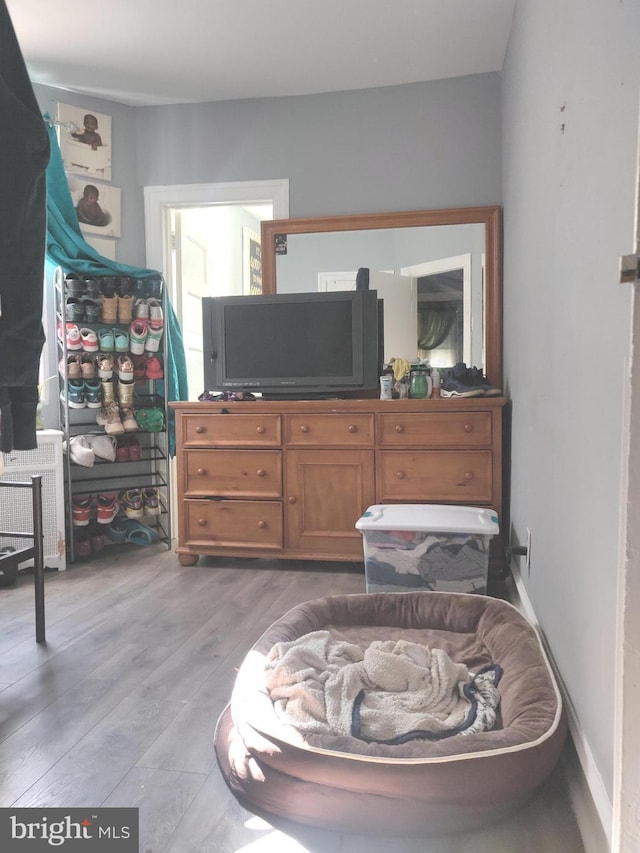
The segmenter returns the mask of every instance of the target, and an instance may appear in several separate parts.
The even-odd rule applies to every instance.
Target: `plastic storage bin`
[[[498,517],[494,510],[474,507],[439,505],[396,504],[370,506],[356,523],[356,527],[363,535],[366,587],[367,592],[431,590],[436,591],[478,593],[486,593],[490,540],[499,532]]]

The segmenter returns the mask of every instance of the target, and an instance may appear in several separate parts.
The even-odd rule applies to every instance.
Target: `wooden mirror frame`
[[[474,207],[370,214],[275,220],[265,220],[261,224],[262,282],[264,294],[277,293],[275,238],[279,235],[375,229],[466,224],[485,224],[485,269],[484,288],[485,310],[485,357],[484,372],[492,383],[502,387],[502,227],[501,208],[497,206]]]

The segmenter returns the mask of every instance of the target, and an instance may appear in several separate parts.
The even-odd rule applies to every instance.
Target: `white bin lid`
[[[428,531],[467,534],[479,534],[492,536],[499,533],[498,515],[494,509],[450,505],[390,504],[370,506],[356,523],[356,529],[363,531],[371,530]]]

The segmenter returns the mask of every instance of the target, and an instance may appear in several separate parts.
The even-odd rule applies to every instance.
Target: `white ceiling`
[[[32,81],[129,105],[152,105],[308,94],[404,84],[502,70],[515,0],[96,0],[6,0]]]

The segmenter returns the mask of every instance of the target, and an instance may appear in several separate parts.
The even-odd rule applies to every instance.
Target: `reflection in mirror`
[[[460,361],[482,368],[499,382],[501,378],[500,301],[498,262],[498,208],[462,209],[448,211],[430,211],[399,214],[263,222],[262,246],[265,292],[289,292],[354,289],[359,268],[369,270],[369,287],[376,290],[384,300],[385,334],[385,361],[397,357],[412,359],[419,357],[438,367],[449,367]]]

